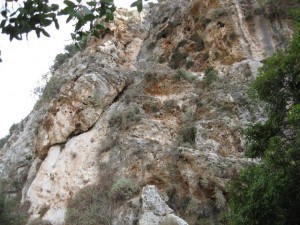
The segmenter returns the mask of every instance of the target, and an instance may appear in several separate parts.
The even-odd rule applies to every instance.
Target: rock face
[[[29,116],[23,121],[0,152],[0,175],[3,181],[0,187],[21,197],[21,204],[27,205],[30,219],[41,218],[49,221],[54,225],[64,224],[68,203],[81,190],[90,185],[105,183],[99,177],[108,170],[111,174],[112,184],[123,178],[130,178],[140,190],[132,197],[120,203],[114,212],[113,224],[165,225],[172,224],[222,224],[222,212],[226,207],[226,184],[245,165],[256,162],[244,157],[245,142],[242,130],[252,122],[265,119],[258,105],[247,98],[248,85],[257,75],[262,60],[284,45],[291,32],[288,19],[283,18],[271,10],[269,6],[263,7],[255,0],[248,1],[230,0],[200,0],[196,1],[178,0],[165,0],[150,6],[141,14],[120,9],[113,24],[107,24],[109,29],[100,40],[91,39],[87,48],[73,57],[52,75],[61,85],[50,101],[41,99]]]
[[[172,222],[172,224],[183,225],[187,225],[187,223],[183,220],[173,214],[173,210],[167,205],[163,199],[163,198],[158,192],[157,188],[153,185],[150,185],[143,188],[141,197],[142,199],[142,210],[143,212],[140,219],[138,224],[141,225],[153,224],[154,225],[164,224]]]

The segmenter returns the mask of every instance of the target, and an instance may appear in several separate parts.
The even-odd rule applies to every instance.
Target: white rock
[[[153,185],[149,185],[145,187],[144,186],[142,193],[142,199],[143,203],[142,208],[144,211],[152,211],[154,214],[159,216],[166,215],[173,212],[173,211],[165,202],[159,193],[157,188]]]

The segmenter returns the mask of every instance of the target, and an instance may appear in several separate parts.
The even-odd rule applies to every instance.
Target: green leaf
[[[47,26],[48,26],[53,22],[51,20],[47,19],[43,19],[41,22],[42,25],[46,27]]]
[[[10,20],[9,18],[9,23],[12,23],[16,22],[17,19],[15,18],[11,18]]]
[[[0,27],[3,28],[5,27],[6,21],[7,20],[2,20],[0,24]]]
[[[105,28],[106,27],[102,24],[96,24],[95,27],[100,30],[104,30]]]
[[[91,2],[87,2],[87,6],[88,5],[92,7],[94,7],[98,4],[94,1],[89,1]]]
[[[82,14],[82,13],[77,11],[76,13],[75,11],[75,16],[79,21],[78,22],[81,20],[85,19],[84,18]]]
[[[84,23],[82,20],[79,20],[75,26],[75,31],[78,31],[83,27]]]
[[[74,12],[73,8],[67,7],[63,9],[57,14],[60,15],[69,15],[73,13]]]
[[[87,15],[88,14],[92,14],[92,11],[89,9],[87,8],[89,7],[83,6],[82,7],[83,12]]]
[[[18,11],[13,12],[11,15],[10,13],[10,17],[12,17],[16,15]]]
[[[36,29],[36,34],[39,39],[40,37],[40,32],[42,32],[38,29],[37,31]]]
[[[109,13],[108,15],[107,13],[105,20],[106,22],[113,21],[114,20],[114,16],[113,13]]]
[[[87,14],[86,16],[85,14],[84,20],[87,21],[93,21],[96,17],[92,14]]]
[[[75,40],[76,40],[76,34],[72,33],[71,36],[72,39]]]
[[[43,29],[41,29],[41,31],[46,37],[50,37],[49,33],[48,33]]]
[[[68,19],[67,17],[66,23],[71,22],[69,21],[73,19],[73,15],[69,15]]]
[[[54,19],[54,21],[56,29],[59,29],[59,24],[57,19]]]
[[[139,13],[140,12],[141,12],[143,8],[142,0],[138,0],[134,2],[133,2],[130,7],[137,7]]]
[[[68,7],[69,8],[75,8],[76,7],[76,3],[75,5],[72,1],[66,0],[64,1],[64,5],[65,3]]]
[[[53,11],[57,11],[59,9],[59,5],[55,4],[53,4],[52,3],[51,8]]]
[[[99,38],[100,34],[98,30],[93,30],[93,31],[92,35],[98,38]]]
[[[4,10],[2,12],[1,10],[1,15],[6,18],[7,18],[7,12],[8,11]]]

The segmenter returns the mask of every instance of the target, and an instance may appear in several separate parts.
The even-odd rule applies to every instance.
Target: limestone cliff
[[[261,5],[255,0],[248,1],[240,0],[165,0],[150,6],[140,14],[119,9],[114,24],[108,24],[109,30],[102,34],[102,39],[90,40],[87,48],[73,57],[51,75],[62,85],[57,94],[49,101],[42,98],[27,118],[23,121],[0,152],[0,175],[2,179],[2,188],[21,197],[21,204],[27,208],[31,221],[38,217],[49,221],[54,225],[64,224],[68,202],[84,189],[96,184],[99,189],[109,181],[116,184],[123,179],[129,180],[135,184],[136,190],[116,205],[112,211],[111,224],[204,224],[207,220],[211,224],[222,224],[221,212],[226,206],[226,183],[246,164],[254,162],[244,157],[244,144],[243,129],[251,122],[264,119],[259,105],[249,100],[246,93],[248,85],[256,76],[262,60],[284,45],[292,33],[289,19],[274,9]]]

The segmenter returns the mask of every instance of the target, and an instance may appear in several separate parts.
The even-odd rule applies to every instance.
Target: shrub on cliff
[[[106,225],[110,225],[113,217],[113,213],[116,207],[116,202],[111,199],[109,195],[109,186],[104,185],[100,184],[91,185],[86,187],[81,190],[75,195],[73,199],[71,199],[68,205],[68,209],[65,222],[65,225],[96,225],[101,224]]]
[[[5,145],[8,140],[10,136],[8,135],[6,135],[6,136],[0,139],[0,149]]]
[[[56,70],[64,63],[78,52],[86,47],[87,39],[88,38],[85,38],[79,42],[75,44],[75,43],[67,45],[64,48],[65,52],[60,54],[56,55],[54,62],[54,63],[51,68],[51,70]]]
[[[20,225],[25,224],[25,216],[21,213],[19,212],[17,203],[14,199],[8,198],[0,189],[0,225]]]
[[[253,125],[248,129],[247,140],[247,150],[246,154],[251,157],[261,157],[261,163],[251,166],[245,169],[231,185],[230,211],[231,225],[291,225],[300,224],[300,182],[299,178],[300,170],[300,52],[299,47],[300,39],[300,35],[296,34],[288,46],[287,49],[276,54],[266,61],[260,71],[260,75],[253,84],[251,88],[251,95],[267,104],[265,110],[268,115],[268,120],[263,123],[258,123]]]
[[[99,175],[98,182],[92,185],[87,186],[83,188],[74,195],[72,199],[69,200],[66,214],[65,225],[111,225],[114,215],[115,210],[122,205],[123,201],[128,197],[130,197],[136,192],[137,188],[130,180],[124,178],[114,183],[114,178],[115,170],[110,167],[105,163],[99,163]],[[123,180],[130,181],[128,182],[119,182]]]
[[[110,192],[112,197],[117,200],[125,200],[130,198],[131,197],[136,193],[138,189],[135,183],[131,180],[123,178],[117,181],[113,184]]]
[[[12,135],[17,129],[19,124],[17,123],[16,125],[15,123],[10,127],[9,132],[9,134],[4,137],[0,139],[0,149],[3,147]]]

